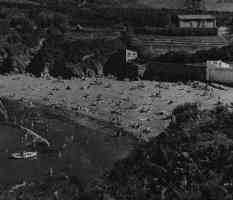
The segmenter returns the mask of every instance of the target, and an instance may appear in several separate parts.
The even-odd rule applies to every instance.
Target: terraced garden
[[[228,45],[228,41],[221,37],[217,36],[185,36],[181,37],[177,36],[164,36],[144,35],[138,35],[139,38],[143,41],[145,46],[150,47],[154,50],[161,49],[165,51],[173,50],[174,51],[186,50],[192,52],[199,50],[206,50],[212,48],[219,48]]]

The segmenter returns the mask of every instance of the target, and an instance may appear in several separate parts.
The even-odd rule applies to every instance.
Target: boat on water
[[[39,153],[35,152],[21,151],[23,152],[19,152],[13,153],[11,154],[10,158],[15,159],[36,159],[38,155],[38,154]]]

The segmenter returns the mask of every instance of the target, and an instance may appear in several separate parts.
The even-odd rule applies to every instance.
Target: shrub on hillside
[[[0,12],[0,18],[5,18],[10,14],[10,10],[12,9],[2,6],[1,5]]]
[[[233,155],[232,151],[233,147],[232,133],[233,129],[232,120],[233,113],[228,108],[221,109],[217,108],[212,111],[199,111],[195,105],[188,105],[177,108],[175,112],[181,114],[190,109],[200,113],[200,117],[193,120],[191,111],[191,116],[184,114],[186,117],[186,126],[182,127],[175,123],[170,124],[166,130],[157,137],[149,142],[139,145],[129,157],[115,164],[115,168],[107,174],[104,183],[101,183],[102,192],[116,199],[149,199],[168,200],[172,199],[187,200],[229,200],[233,198],[232,174],[233,160]],[[219,118],[220,114],[223,117]]]
[[[66,27],[67,27],[69,22],[68,21],[68,17],[66,15],[56,12],[45,11],[41,11],[35,19],[36,24],[41,28],[46,28],[52,26],[54,26],[61,29],[65,29],[63,30],[64,32]]]
[[[173,111],[172,114],[174,117],[177,124],[185,123],[190,120],[194,120],[198,119],[198,116],[200,112],[199,105],[196,103],[185,103],[185,104],[177,106]]]
[[[10,23],[11,27],[15,28],[16,29],[23,34],[28,33],[32,33],[34,30],[34,24],[27,16],[21,15],[16,15],[11,18]]]

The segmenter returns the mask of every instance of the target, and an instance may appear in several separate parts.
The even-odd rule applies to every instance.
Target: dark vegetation
[[[27,72],[39,77],[43,72],[47,65],[50,76],[61,76],[65,78],[101,75],[103,71],[103,66],[111,55],[115,52],[124,47],[121,38],[119,37],[122,26],[121,22],[128,19],[126,16],[131,15],[132,11],[123,15],[123,19],[117,20],[112,16],[111,9],[97,9],[92,7],[72,10],[68,13],[66,8],[63,12],[52,9],[43,8],[37,9],[26,9],[7,7],[1,7],[0,14],[1,21],[0,25],[1,31],[1,43],[0,47],[2,54],[0,57],[0,73],[9,73],[13,71],[18,72]],[[87,27],[91,22],[92,28],[85,28]],[[81,29],[76,25],[81,24]],[[104,15],[102,11],[107,11]],[[119,22],[119,26],[114,26]]]
[[[124,28],[124,24],[130,24],[136,32],[141,31],[153,32],[159,31],[165,34],[174,34],[175,29],[171,23],[174,17],[178,13],[185,13],[188,11],[180,10],[158,10],[136,6],[132,8],[134,1],[125,2],[117,1],[116,2],[92,0],[83,1],[79,0],[59,1],[39,1],[1,2],[0,17],[0,73],[21,72],[28,72],[39,77],[47,65],[50,75],[66,78],[98,75],[102,75],[103,67],[112,54],[123,48],[127,43],[120,38],[120,33]],[[195,54],[189,55],[185,53],[173,53],[171,52],[156,59],[156,61],[165,62],[178,62],[182,61],[197,62],[201,62],[207,58],[214,59],[231,60],[232,50],[231,46],[220,49],[213,49],[209,51],[200,51]],[[137,43],[139,56],[147,61],[153,59],[153,52],[139,41]],[[231,25],[230,13],[211,13],[216,15],[218,20],[218,24],[222,24]],[[42,39],[44,40],[43,44],[39,44]],[[209,30],[211,35],[214,30]],[[190,31],[187,30],[188,35]]]
[[[100,21],[101,19],[104,20],[115,22],[128,22],[134,26],[144,26],[146,25],[156,27],[164,27],[169,25],[171,19],[170,18],[170,14],[169,14],[165,11],[160,11],[152,9],[146,8],[148,9],[142,8],[127,8],[117,7],[119,8],[113,7],[108,7],[106,8],[96,8],[95,10],[91,10],[90,9],[88,13],[90,17],[93,16],[98,16]],[[77,17],[76,20],[80,20],[80,17]],[[86,20],[88,20],[87,17]]]
[[[0,52],[0,73],[9,73],[13,71],[28,72],[38,76],[43,72],[45,65],[49,66],[50,75],[55,76],[62,76],[65,78],[70,78],[73,76],[80,76],[93,74],[96,75],[102,71],[100,69],[110,54],[118,49],[120,44],[116,36],[108,33],[92,31],[79,31],[73,24],[72,19],[72,13],[68,14],[52,10],[44,9],[26,9],[8,7],[2,6],[0,10],[0,27],[1,31]],[[98,35],[93,38],[91,33],[93,32]],[[40,43],[41,40],[45,40],[41,44]]]
[[[102,187],[104,192],[117,199],[149,199],[168,200],[172,199],[181,200],[229,200],[233,198],[232,171],[233,156],[232,152],[233,148],[232,126],[233,114],[232,107],[219,105],[212,111],[201,110],[197,104],[189,104],[187,103],[177,107],[172,114],[172,120],[166,131],[148,143],[142,144],[126,159],[121,161],[116,164],[114,169],[106,176],[105,187]]]
[[[139,71],[137,65],[134,63],[126,63],[125,52],[126,51],[118,51],[118,52],[112,55],[105,64],[103,68],[103,74],[106,76],[111,75],[115,77],[119,80],[125,80],[123,79],[128,78],[131,80],[137,80],[139,77]]]

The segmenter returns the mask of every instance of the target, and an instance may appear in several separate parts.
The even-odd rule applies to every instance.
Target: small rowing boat
[[[36,152],[31,152],[21,151],[23,152],[19,152],[13,153],[11,154],[11,158],[16,159],[35,159],[37,157],[38,153]]]

